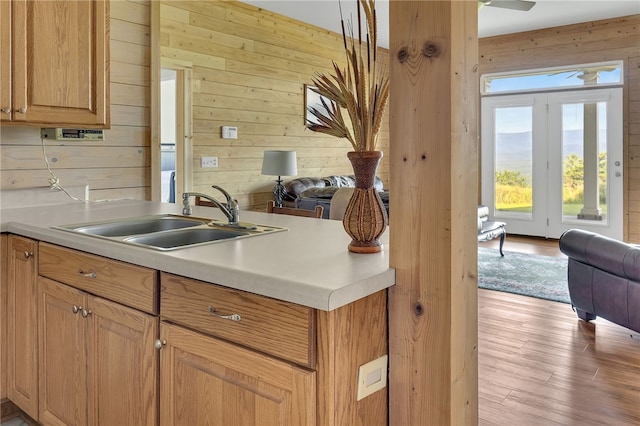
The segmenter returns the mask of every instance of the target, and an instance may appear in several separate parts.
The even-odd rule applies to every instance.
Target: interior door
[[[622,200],[623,194],[622,165],[622,89],[614,88],[486,97],[482,99],[482,202],[490,207],[490,213],[493,218],[507,223],[507,232],[515,234],[557,238],[568,228],[581,228],[622,240]]]

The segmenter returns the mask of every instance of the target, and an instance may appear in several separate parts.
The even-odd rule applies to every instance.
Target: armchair
[[[489,207],[481,205],[478,208],[478,240],[479,242],[491,240],[500,237],[499,251],[502,257],[504,256],[503,249],[504,242],[506,235],[506,223],[497,221],[489,221]]]

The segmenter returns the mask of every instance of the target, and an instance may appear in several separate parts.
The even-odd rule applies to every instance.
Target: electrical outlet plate
[[[388,368],[387,370],[388,360],[388,354],[360,366],[358,372],[358,377],[357,400],[358,401],[385,387],[386,388]]]
[[[201,168],[217,168],[218,166],[218,157],[201,157]]]

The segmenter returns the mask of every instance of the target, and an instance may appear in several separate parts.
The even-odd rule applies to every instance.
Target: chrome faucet
[[[183,215],[192,215],[192,207],[189,203],[189,197],[196,196],[206,199],[216,205],[225,215],[228,219],[228,225],[235,226],[239,225],[239,209],[237,201],[231,197],[231,195],[222,188],[216,185],[212,185],[212,188],[216,189],[224,195],[226,199],[226,206],[218,201],[214,198],[205,194],[196,192],[186,192],[182,194],[183,202]]]

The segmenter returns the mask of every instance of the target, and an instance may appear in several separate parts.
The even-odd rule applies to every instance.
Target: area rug
[[[570,303],[567,280],[567,259],[555,257],[504,251],[505,256],[501,257],[498,250],[480,247],[478,251],[478,284],[480,288],[506,292],[566,303]]]

